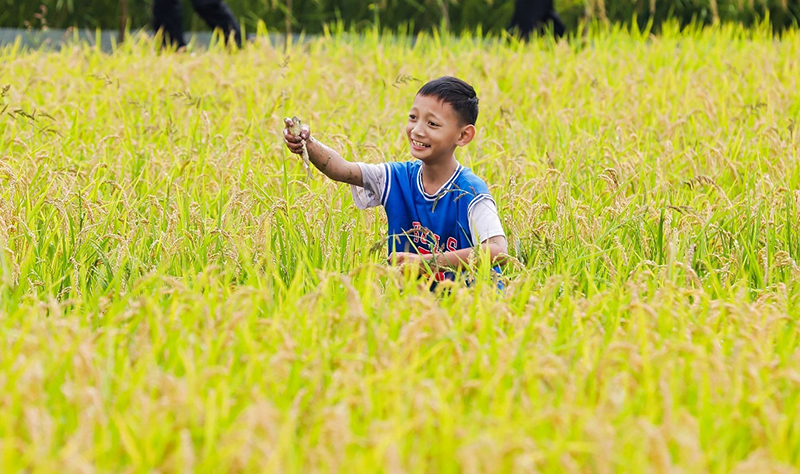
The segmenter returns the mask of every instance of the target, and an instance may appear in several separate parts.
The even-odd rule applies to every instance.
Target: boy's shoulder
[[[481,183],[484,185],[486,185],[485,181],[481,178],[476,175],[471,169],[463,166],[460,167],[461,171],[456,179],[462,182],[477,183]]]
[[[463,167],[457,178],[453,186],[471,193],[476,197],[480,195],[489,195],[489,189],[487,183],[481,178],[474,174],[470,168]]]

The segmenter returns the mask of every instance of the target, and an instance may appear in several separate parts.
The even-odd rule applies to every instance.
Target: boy
[[[389,259],[399,265],[410,266],[420,273],[426,268],[434,269],[436,281],[455,278],[453,272],[438,271],[443,268],[456,270],[465,266],[474,247],[486,247],[494,263],[504,264],[501,256],[507,252],[507,243],[495,204],[484,182],[458,163],[454,150],[471,142],[476,134],[475,124],[478,113],[478,99],[473,88],[459,79],[447,76],[427,82],[417,93],[405,129],[414,161],[377,164],[347,162],[335,151],[313,138],[309,128],[304,124],[299,136],[291,134],[292,119],[285,119],[284,141],[292,153],[301,154],[304,140],[309,158],[316,168],[333,180],[350,184],[355,204],[360,209],[383,205],[387,214],[389,231]]]

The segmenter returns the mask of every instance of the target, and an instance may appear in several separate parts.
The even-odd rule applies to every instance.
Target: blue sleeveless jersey
[[[389,240],[388,245],[389,254],[398,251],[427,254],[458,250],[473,247],[473,237],[468,216],[471,208],[479,201],[492,198],[485,182],[473,174],[469,169],[459,165],[455,173],[436,195],[428,195],[422,186],[421,161],[385,163],[387,175],[382,201],[388,220]],[[454,275],[450,272],[437,275],[437,280],[453,279]]]

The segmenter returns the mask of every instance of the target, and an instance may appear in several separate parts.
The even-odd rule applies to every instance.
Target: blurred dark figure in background
[[[513,33],[516,28],[516,32],[523,39],[527,40],[532,32],[540,34],[544,33],[545,29],[545,23],[551,21],[553,25],[553,31],[556,38],[561,37],[565,31],[565,27],[554,8],[553,0],[515,0],[515,10],[509,28]]]
[[[154,0],[153,13],[153,24],[155,31],[163,28],[164,44],[176,44],[178,48],[186,46],[183,32],[181,0]],[[213,29],[219,28],[225,36],[226,43],[232,31],[237,46],[242,47],[241,30],[230,8],[221,0],[192,0],[193,7],[205,22]]]

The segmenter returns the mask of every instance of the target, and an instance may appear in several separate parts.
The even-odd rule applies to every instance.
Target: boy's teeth
[[[412,144],[413,143],[417,146],[424,147],[426,147],[429,146],[420,142],[418,142],[414,140],[412,140]]]

